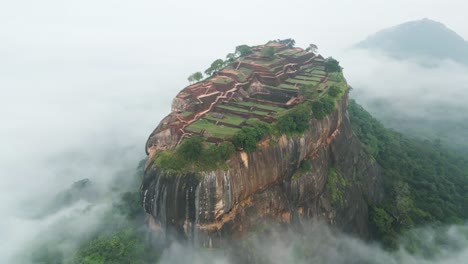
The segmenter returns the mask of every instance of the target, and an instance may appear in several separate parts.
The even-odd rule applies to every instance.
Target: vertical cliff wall
[[[220,245],[222,240],[240,237],[251,230],[268,221],[277,223],[296,224],[313,219],[320,219],[339,229],[365,237],[369,236],[368,223],[368,204],[376,202],[382,198],[380,167],[363,150],[358,140],[354,137],[347,113],[348,96],[346,93],[339,102],[336,110],[322,120],[310,119],[310,129],[301,135],[289,137],[283,136],[277,142],[263,141],[256,152],[238,152],[228,162],[229,170],[220,170],[207,173],[172,174],[151,165],[149,160],[141,190],[144,210],[149,214],[152,229],[162,229],[168,236],[191,239],[198,244],[208,247]]]

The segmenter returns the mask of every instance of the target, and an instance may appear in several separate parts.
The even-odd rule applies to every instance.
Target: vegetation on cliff
[[[371,220],[379,237],[389,248],[397,248],[397,235],[413,226],[432,223],[461,223],[468,218],[468,158],[441,146],[439,142],[423,141],[409,138],[401,134],[387,129],[354,101],[350,101],[349,112],[354,132],[364,145],[368,153],[372,155],[381,166],[383,170],[386,200],[380,205],[371,209]]]
[[[256,120],[249,126],[243,127],[240,131],[233,135],[232,140],[235,146],[244,150],[248,152],[255,151],[257,148],[257,142],[259,141],[271,132],[271,125],[260,121]]]
[[[330,167],[328,172],[328,176],[326,185],[326,189],[329,194],[330,194],[331,198],[332,205],[336,207],[341,208],[343,205],[343,195],[341,190],[345,187],[346,187],[347,183],[346,179],[342,176],[339,173],[335,167]]]
[[[228,141],[222,143],[218,146],[205,142],[204,138],[197,136],[193,136],[186,139],[174,150],[170,150],[161,152],[156,157],[154,165],[161,167],[171,172],[177,173],[196,172],[201,172],[225,168],[224,163],[227,159],[233,155],[235,151],[234,145]]]

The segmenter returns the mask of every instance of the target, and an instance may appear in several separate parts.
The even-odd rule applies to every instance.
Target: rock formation
[[[191,240],[200,245],[207,247],[222,246],[223,241],[241,237],[251,230],[267,222],[300,225],[303,221],[322,220],[339,229],[365,237],[369,237],[368,218],[368,206],[382,199],[380,167],[365,153],[358,140],[354,137],[347,113],[348,99],[348,89],[343,93],[332,113],[320,120],[311,117],[309,129],[301,135],[279,136],[274,141],[269,136],[259,142],[256,151],[250,153],[239,150],[226,162],[228,168],[205,172],[174,173],[154,165],[154,158],[158,152],[173,148],[185,137],[197,132],[189,126],[212,112],[218,112],[222,109],[231,110],[223,113],[230,116],[243,117],[244,112],[264,121],[275,122],[281,108],[288,109],[306,100],[301,96],[297,83],[293,85],[294,80],[314,80],[304,75],[315,67],[323,69],[323,57],[298,49],[290,49],[275,43],[267,43],[276,47],[277,61],[262,69],[255,60],[255,53],[249,58],[240,58],[233,62],[231,68],[211,79],[185,88],[174,101],[172,113],[164,119],[150,136],[146,148],[149,155],[141,190],[143,206],[149,217],[150,227],[161,230],[168,235]],[[328,87],[328,74],[324,74],[314,83],[319,97]],[[230,137],[221,138],[212,132],[201,131],[197,133],[214,144]],[[270,101],[254,97],[258,94],[279,95],[289,100]],[[201,89],[205,89],[204,95],[216,94],[210,100],[202,101],[206,96],[200,98]],[[228,127],[227,121],[206,124]],[[220,86],[215,85],[220,77],[229,79]],[[238,78],[240,67],[245,67],[245,76]],[[241,107],[246,102],[253,104],[249,110]],[[289,90],[280,86],[285,83],[289,84],[288,88],[298,88]],[[243,121],[231,129],[246,125]],[[271,111],[260,112],[269,105]],[[287,56],[294,53],[301,53],[293,57]],[[278,72],[269,72],[273,67]]]

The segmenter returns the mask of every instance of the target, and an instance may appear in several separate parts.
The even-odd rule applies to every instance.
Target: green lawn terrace
[[[193,135],[197,135],[206,138],[208,142],[215,143],[219,143],[229,139],[241,128],[237,128],[223,124],[218,123],[214,120],[206,118],[201,118],[191,124],[185,128],[186,133],[189,133]]]
[[[217,78],[228,78],[237,82],[241,83],[245,82],[252,76],[253,72],[252,70],[244,67],[240,67],[236,69],[231,66],[229,66],[215,73]]]
[[[256,119],[270,123],[275,122],[280,114],[288,110],[286,108],[246,101],[232,101],[221,103],[216,105],[213,110],[198,120],[186,127],[185,130],[188,133],[197,135],[206,138],[207,141],[213,143],[219,143],[229,139],[244,126],[249,126],[249,120]]]

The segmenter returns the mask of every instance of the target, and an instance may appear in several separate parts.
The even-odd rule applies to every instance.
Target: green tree
[[[262,49],[261,54],[262,57],[273,58],[275,54],[275,51],[274,47],[268,46],[267,46]]]
[[[377,234],[380,238],[386,248],[393,249],[397,249],[397,234],[394,228],[394,218],[389,214],[383,208],[377,207],[372,207],[369,214],[371,226],[372,224],[376,230]]]
[[[331,98],[327,97],[322,97],[321,99],[312,103],[312,111],[316,119],[322,119],[329,114],[332,113],[335,108],[335,104],[333,100]]]
[[[338,86],[334,85],[333,85],[329,88],[328,93],[329,95],[333,97],[337,97],[340,94],[341,90]]]
[[[240,45],[236,47],[235,52],[238,55],[242,57],[248,55],[252,53],[252,48],[250,46],[246,45]]]
[[[354,101],[350,100],[349,113],[354,133],[363,144],[365,148],[381,166],[382,170],[385,195],[385,200],[378,206],[393,218],[390,235],[380,237],[385,245],[394,246],[396,239],[395,235],[411,227],[437,221],[443,223],[461,223],[468,218],[468,211],[466,206],[468,202],[468,159],[456,152],[445,148],[433,142],[407,138],[401,134],[387,129]]]
[[[141,259],[144,255],[145,246],[142,240],[141,235],[137,235],[133,230],[129,229],[127,230],[123,230],[111,235],[101,235],[83,245],[74,257],[72,263],[88,264],[113,263],[117,264],[136,263],[143,263],[145,262]]]
[[[194,80],[197,82],[198,82],[203,79],[203,74],[201,72],[197,72],[192,75]]]
[[[195,82],[199,82],[202,78],[203,80],[203,74],[201,72],[197,72],[195,73],[194,73],[188,77],[188,81],[191,83]]]
[[[309,47],[306,48],[306,51],[316,53],[318,49],[318,46],[314,44],[309,44]]]
[[[190,84],[194,82],[195,80],[193,76],[194,75],[190,75],[187,79],[188,80]]]
[[[235,62],[234,61],[237,57],[235,53],[230,53],[226,55],[226,61],[227,63],[231,62]]]
[[[340,66],[338,61],[332,57],[330,57],[325,60],[325,67],[327,72],[341,72],[343,68]]]
[[[294,47],[296,42],[295,41],[295,40],[291,38],[286,38],[288,39],[282,39],[284,40],[279,39],[275,41],[282,44],[283,44],[289,47],[289,48],[293,48]]]
[[[310,111],[305,105],[301,105],[294,108],[282,116],[278,118],[278,121],[276,125],[278,132],[288,134],[298,133],[302,133],[309,128],[310,115]]]
[[[205,74],[209,75],[209,76],[213,74],[213,72],[218,71],[224,67],[225,63],[222,59],[218,59],[214,61],[206,71],[205,69]]]
[[[195,161],[199,158],[202,153],[203,149],[203,144],[204,138],[197,136],[193,136],[190,138],[184,139],[177,149],[177,155],[183,159],[183,160],[190,161]]]
[[[251,123],[251,127],[243,127],[240,131],[233,135],[232,140],[233,143],[236,147],[241,148],[247,152],[251,152],[257,150],[257,142],[259,141],[268,134],[269,134],[271,130],[271,126],[264,122],[257,121]]]

